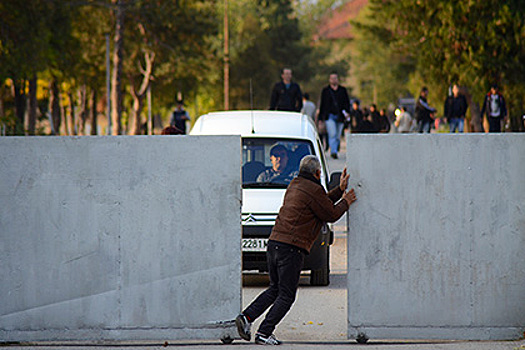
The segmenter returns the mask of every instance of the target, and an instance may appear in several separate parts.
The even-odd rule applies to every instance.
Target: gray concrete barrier
[[[236,315],[241,308],[240,136],[178,137],[172,136],[124,137],[2,137],[0,143],[0,341],[134,339],[199,339],[218,338],[234,330],[217,324]]]
[[[378,339],[467,339],[471,340],[512,339],[522,337],[525,330],[525,134],[459,134],[423,135],[347,135],[347,163],[351,176],[351,185],[356,188],[358,200],[350,211],[350,229],[348,243],[348,338],[356,338],[359,334]]]

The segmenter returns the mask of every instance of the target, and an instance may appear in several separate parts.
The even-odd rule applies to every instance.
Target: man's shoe
[[[333,159],[338,159],[338,157],[337,153],[332,153],[331,156]]]
[[[256,333],[255,338],[255,343],[261,345],[280,345],[283,343],[277,339],[276,338],[273,334],[269,336],[264,335],[261,333]]]
[[[238,332],[241,338],[247,341],[251,341],[251,334],[250,330],[251,328],[251,324],[249,323],[247,317],[242,314],[241,314],[236,317],[235,321],[236,327],[237,325]]]

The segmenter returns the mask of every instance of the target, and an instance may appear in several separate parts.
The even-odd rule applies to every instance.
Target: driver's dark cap
[[[270,152],[270,156],[279,156],[277,157],[287,156],[288,154],[286,147],[282,145],[278,144],[278,145],[273,146]]]

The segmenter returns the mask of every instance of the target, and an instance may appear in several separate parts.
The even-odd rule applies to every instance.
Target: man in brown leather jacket
[[[299,174],[289,185],[269,240],[267,250],[267,257],[270,280],[270,287],[259,295],[236,319],[236,323],[240,336],[247,341],[251,340],[250,325],[269,308],[270,308],[255,337],[255,343],[269,345],[280,345],[281,341],[277,340],[273,334],[274,329],[290,309],[295,299],[304,257],[310,250],[317,237],[324,222],[335,222],[346,212],[351,204],[357,199],[353,189],[345,193],[348,183],[349,176],[345,168],[341,177],[339,186],[327,193],[320,183],[321,169],[319,159],[315,156],[310,155],[303,158],[300,163]]]

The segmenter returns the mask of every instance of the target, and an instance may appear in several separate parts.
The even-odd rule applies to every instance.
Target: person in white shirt
[[[316,106],[315,105],[310,99],[309,94],[305,92],[303,95],[303,106],[300,113],[308,115],[312,121],[315,121]]]
[[[396,118],[395,125],[399,133],[407,133],[411,132],[413,124],[413,119],[409,112],[406,109],[406,107],[401,107],[401,112]]]

